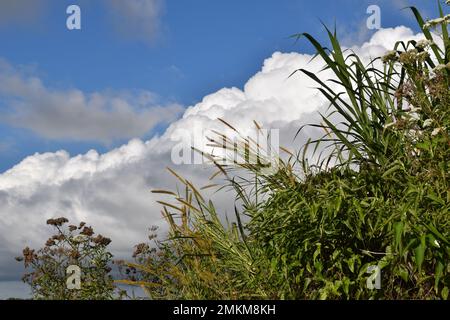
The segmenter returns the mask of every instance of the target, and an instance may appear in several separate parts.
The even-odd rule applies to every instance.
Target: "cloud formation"
[[[158,34],[161,22],[160,20],[163,10],[164,0],[129,0],[125,1],[121,0],[107,0],[103,2],[110,9],[115,29],[122,35],[132,39],[147,42],[152,42]]]
[[[0,121],[16,127],[29,129],[37,134],[46,138],[60,140],[77,140],[98,141],[108,143],[117,139],[128,139],[145,135],[158,124],[167,123],[174,120],[182,110],[181,106],[174,104],[161,106],[157,104],[155,95],[147,91],[113,93],[115,92],[96,92],[88,94],[76,89],[66,90],[56,90],[45,86],[41,80],[33,75],[27,75],[0,59],[0,111],[1,109]]]
[[[171,150],[189,131],[194,137],[201,136],[205,129],[217,129],[225,131],[216,119],[222,117],[234,125],[245,134],[249,133],[254,119],[266,128],[279,128],[281,144],[289,148],[297,149],[310,137],[316,137],[323,133],[312,128],[303,131],[297,140],[292,140],[296,131],[302,124],[318,121],[318,110],[323,111],[328,105],[327,101],[313,88],[317,85],[305,76],[299,73],[288,79],[289,75],[298,68],[306,68],[327,80],[331,74],[318,72],[323,66],[323,61],[317,59],[310,62],[311,56],[306,54],[277,52],[265,60],[261,70],[247,81],[243,89],[235,88],[224,88],[205,97],[202,101],[186,110],[182,118],[172,123],[163,135],[154,137],[148,141],[134,139],[121,147],[102,154],[92,150],[85,154],[72,157],[65,151],[31,155],[0,176],[0,252],[0,278],[12,278],[12,258],[24,245],[39,246],[46,240],[47,228],[43,223],[47,218],[64,215],[75,222],[82,220],[89,222],[100,232],[112,238],[112,248],[116,254],[126,256],[133,244],[145,239],[146,229],[152,225],[165,225],[160,215],[160,207],[155,203],[156,197],[148,190],[165,188],[174,189],[174,181],[163,168],[170,166],[199,186],[210,184],[206,179],[210,169],[202,165],[184,165],[176,166],[171,163]],[[393,39],[407,39],[420,37],[406,27],[378,31],[365,45],[353,47],[366,61],[391,49]],[[222,212],[227,208],[231,210],[232,194],[220,193],[213,196]]]

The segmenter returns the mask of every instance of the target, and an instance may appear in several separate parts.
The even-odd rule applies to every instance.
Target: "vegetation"
[[[53,226],[57,231],[55,235],[48,239],[44,247],[37,251],[27,248],[23,249],[23,255],[15,260],[23,261],[25,268],[32,268],[31,272],[24,275],[23,281],[31,286],[33,299],[59,300],[101,300],[114,298],[116,289],[114,285],[110,266],[112,255],[106,249],[111,240],[99,234],[94,237],[94,230],[83,222],[77,226],[73,225],[63,226],[69,221],[64,217],[48,220],[47,224]],[[81,286],[79,290],[68,287],[67,282],[69,275],[67,273],[69,266],[78,266],[81,270]]]
[[[319,90],[330,103],[329,113],[322,115],[322,123],[309,125],[323,129],[324,135],[319,139],[310,141],[295,153],[283,148],[286,157],[264,150],[252,139],[242,136],[229,124],[222,119],[223,124],[234,130],[240,139],[236,146],[231,139],[219,133],[210,139],[211,144],[221,147],[226,140],[230,152],[237,152],[245,159],[258,159],[232,165],[222,165],[218,156],[206,155],[218,170],[212,177],[222,175],[236,195],[235,216],[224,221],[222,213],[190,182],[169,169],[183,187],[180,191],[153,190],[159,194],[171,197],[170,201],[161,201],[163,214],[170,228],[169,235],[161,241],[150,235],[152,242],[136,245],[132,262],[122,262],[127,279],[117,282],[141,286],[151,299],[449,299],[450,277],[450,190],[449,186],[450,142],[450,42],[447,25],[450,20],[440,7],[440,18],[426,23],[415,8],[411,8],[425,36],[423,41],[398,42],[392,52],[365,65],[355,53],[342,49],[335,33],[326,28],[331,45],[330,49],[325,48],[309,34],[294,35],[296,39],[305,38],[315,47],[317,54],[325,63],[325,69],[333,71],[334,77],[327,82],[304,69],[296,70],[315,80]],[[71,236],[64,236],[60,243],[70,246],[62,251],[63,263],[48,253],[54,244],[37,256],[24,251],[25,263],[36,269],[29,281],[37,297],[87,298],[111,298],[112,289],[105,267],[110,258],[104,246],[73,243]],[[78,252],[93,254],[100,262],[96,269],[85,267],[87,282],[93,284],[80,293],[66,292],[59,267],[69,264],[73,245]],[[377,266],[381,271],[381,290],[372,290],[367,287],[368,266]],[[440,36],[433,38],[432,28],[439,28]],[[312,163],[307,155],[312,153],[318,160]],[[276,163],[273,171],[264,170]],[[340,119],[339,123],[331,121],[331,117]]]
[[[170,237],[152,248],[147,244],[138,245],[133,265],[139,278],[124,282],[143,286],[152,298],[215,299],[448,299],[450,283],[450,206],[449,171],[450,41],[447,29],[448,16],[443,16],[425,24],[419,12],[411,8],[426,38],[419,42],[397,43],[393,51],[367,65],[352,51],[343,52],[335,33],[326,28],[332,48],[326,49],[309,34],[295,35],[309,41],[334,75],[333,87],[306,70],[299,70],[317,82],[319,91],[330,101],[330,112],[322,117],[323,122],[312,126],[323,128],[324,134],[321,139],[310,141],[296,154],[286,151],[288,159],[262,159],[256,143],[242,136],[237,149],[230,140],[231,150],[245,156],[259,157],[260,162],[224,166],[210,154],[210,159],[236,192],[235,223],[223,222],[213,203],[202,196],[192,183],[172,172],[184,187],[184,192],[154,191],[174,197],[172,202],[162,202],[164,215],[170,226]],[[371,264],[380,267],[382,280],[381,291],[367,288],[368,268]],[[440,26],[442,44],[435,43],[429,28]],[[278,163],[277,173],[265,174],[262,168],[272,162]],[[317,163],[308,164],[307,150],[317,153],[321,148]],[[210,141],[218,147],[229,138],[219,134]],[[342,120],[338,125],[330,121],[331,115]]]

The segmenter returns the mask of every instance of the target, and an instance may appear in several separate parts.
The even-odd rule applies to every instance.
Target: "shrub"
[[[82,300],[111,299],[115,297],[115,288],[111,274],[111,264],[112,254],[106,249],[111,240],[99,234],[95,236],[94,230],[83,222],[78,225],[65,226],[69,221],[64,217],[60,218],[47,220],[47,224],[55,228],[57,232],[47,240],[45,246],[37,251],[27,247],[23,251],[23,255],[15,260],[23,261],[25,268],[32,270],[23,277],[24,282],[30,285],[32,293],[34,299],[63,300]],[[78,266],[81,270],[81,289],[69,289],[67,285],[67,268],[72,265]]]

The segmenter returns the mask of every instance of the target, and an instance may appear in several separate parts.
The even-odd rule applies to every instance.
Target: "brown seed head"
[[[90,227],[85,226],[81,232],[79,233],[87,236],[92,236],[94,233],[93,229],[94,228]]]

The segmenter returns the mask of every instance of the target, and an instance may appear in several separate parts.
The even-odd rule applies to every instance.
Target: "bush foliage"
[[[44,247],[37,251],[26,247],[23,251],[23,255],[15,259],[19,261],[23,261],[25,268],[32,270],[23,277],[24,282],[30,285],[33,299],[58,300],[100,300],[113,299],[117,293],[111,273],[112,254],[106,249],[111,240],[99,234],[94,236],[94,230],[83,222],[78,225],[64,226],[69,222],[65,217],[50,219],[46,223],[56,229],[56,234],[48,239]],[[78,266],[81,271],[81,289],[71,289],[67,284],[70,274],[67,273],[69,266]]]

